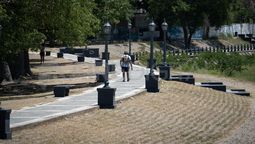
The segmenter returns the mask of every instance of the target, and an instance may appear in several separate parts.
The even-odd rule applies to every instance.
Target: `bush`
[[[185,54],[177,56],[177,55],[174,56],[169,53],[167,55],[167,63],[171,65],[173,68],[177,68],[186,71],[195,71],[199,69],[204,69],[213,71],[217,71],[228,76],[232,76],[234,72],[239,72],[239,73],[246,69],[247,66],[251,65],[255,66],[255,54],[248,56],[241,55],[238,53],[227,53],[219,52],[215,53],[206,52],[202,53],[201,53],[195,57],[191,57]],[[157,64],[161,63],[162,61],[162,53],[160,52],[156,52],[155,55],[156,61],[157,59]],[[145,64],[147,63],[147,59],[149,58],[149,53],[144,53],[141,58],[142,63]]]
[[[243,70],[244,70],[248,60],[245,60],[245,57],[237,53],[231,53],[227,54],[225,53],[219,52],[217,53],[203,53],[198,56],[197,60],[197,64],[199,68],[204,68],[210,70],[215,70],[220,72],[229,76],[233,74],[234,71],[240,72]]]

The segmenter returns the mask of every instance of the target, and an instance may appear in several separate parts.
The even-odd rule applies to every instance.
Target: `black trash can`
[[[98,66],[102,66],[103,62],[102,60],[95,60],[95,65]]]
[[[12,133],[10,127],[10,117],[11,109],[0,109],[0,139],[11,139],[12,137]]]
[[[59,52],[58,54],[57,52],[57,58],[63,58],[63,53]]]
[[[77,56],[78,63],[79,62],[84,62],[85,58],[82,56]]]
[[[46,51],[46,56],[50,56],[51,52],[52,51]]]
[[[102,109],[111,109],[115,108],[116,103],[115,100],[115,94],[116,88],[111,88],[105,87],[107,88],[97,88],[98,94],[98,104],[101,110]]]

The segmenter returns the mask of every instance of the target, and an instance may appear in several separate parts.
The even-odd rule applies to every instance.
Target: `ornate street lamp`
[[[131,55],[131,31],[132,25],[129,21],[128,25],[129,37],[128,42],[129,40],[129,55]]]
[[[159,67],[160,71],[160,77],[163,79],[169,79],[170,77],[170,66],[167,64],[166,59],[166,39],[168,27],[168,25],[165,20],[164,21],[161,25],[161,26],[163,33],[163,39],[164,43],[163,52],[163,62],[162,60],[163,64]]]
[[[115,94],[116,88],[110,88],[109,85],[108,77],[109,73],[109,68],[108,61],[109,57],[108,52],[108,41],[110,40],[111,32],[111,26],[109,22],[108,22],[103,25],[103,30],[105,37],[105,56],[106,54],[105,63],[105,73],[104,77],[105,77],[104,83],[104,87],[102,88],[97,88],[98,94],[98,104],[100,108],[115,108]]]
[[[133,54],[131,52],[131,33],[132,25],[129,21],[128,23],[128,27],[129,35],[128,42],[129,40],[129,56],[131,57],[131,61],[134,62],[135,59]]]
[[[105,56],[106,54],[105,63],[105,80],[104,85],[105,83],[104,87],[108,87],[109,86],[108,77],[109,73],[108,58],[109,60],[108,53],[108,42],[110,39],[111,30],[111,26],[109,22],[108,22],[104,24],[103,29],[105,36]]]
[[[149,63],[150,69],[150,75],[153,75],[154,74],[153,67],[154,66],[153,59],[153,51],[154,47],[153,44],[154,38],[154,34],[156,27],[156,25],[152,19],[152,22],[148,24],[150,25],[147,27],[149,27],[150,35],[150,65]]]
[[[159,92],[158,85],[158,75],[155,75],[153,69],[153,68],[155,64],[153,61],[153,48],[154,34],[156,27],[156,25],[153,20],[149,23],[148,27],[150,32],[150,57],[149,64],[150,70],[149,75],[145,75],[145,79],[147,92]]]
[[[164,48],[163,59],[163,63],[166,67],[167,64],[166,61],[166,34],[168,27],[168,25],[165,20],[164,21],[161,26],[162,29],[164,34],[163,33],[164,37],[163,35],[164,41]]]

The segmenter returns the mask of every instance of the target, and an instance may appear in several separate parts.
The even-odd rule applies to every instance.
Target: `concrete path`
[[[10,117],[10,127],[15,128],[23,126],[34,123],[37,123],[69,114],[78,112],[86,110],[93,108],[98,107],[97,102],[97,88],[103,87],[103,84],[99,86],[91,89],[82,94],[74,96],[70,96],[62,98],[57,99],[56,101],[41,105],[36,105],[38,106],[24,108],[20,110],[13,110]],[[117,88],[115,95],[116,100],[118,100],[132,96],[145,90],[145,80],[144,75],[149,73],[147,69],[139,66],[133,65],[133,71],[131,71],[130,80],[129,82],[122,82],[122,77],[121,70],[119,66],[119,60],[110,60],[108,64],[116,64],[116,71],[117,77],[111,80],[110,81],[110,87]],[[72,60],[77,62],[77,56],[69,54],[64,54],[64,58]],[[88,58],[86,57],[84,62],[95,63],[95,58]],[[56,57],[55,52],[50,55]]]

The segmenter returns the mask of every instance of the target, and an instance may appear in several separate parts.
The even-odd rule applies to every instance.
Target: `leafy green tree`
[[[1,11],[5,13],[0,17],[4,17],[0,24],[2,25],[1,42],[0,40],[1,50],[1,62],[4,63],[7,61],[12,71],[13,71],[12,76],[17,77],[20,75],[32,74],[29,66],[28,55],[28,48],[38,48],[41,42],[44,37],[44,35],[40,33],[36,30],[35,24],[31,12],[33,7],[32,4],[32,0],[28,0],[26,1],[8,1],[1,3]]]
[[[98,31],[99,27],[99,20],[93,13],[93,11],[96,7],[95,2],[88,0],[35,0],[34,3],[34,15],[37,20],[37,26],[40,32],[44,33],[47,37],[47,39],[51,42],[52,46],[56,40],[64,44],[72,46],[78,44],[84,44],[88,36],[93,36]]]
[[[114,25],[118,24],[121,20],[130,20],[133,15],[133,8],[131,2],[134,0],[95,0],[96,5],[97,3],[97,9],[96,7],[95,12],[97,16],[101,21],[103,23],[107,21],[108,21],[114,24]]]
[[[230,12],[231,4],[234,0],[224,0],[220,1],[206,0],[170,0],[172,1],[166,0],[149,0],[149,11],[150,15],[157,18],[157,19],[161,19],[166,18],[167,22],[171,25],[183,26],[182,27],[183,29],[185,46],[187,49],[190,48],[191,38],[192,36],[198,28],[204,25],[205,25],[206,37],[208,37],[209,31],[209,26],[214,26],[218,27],[228,22],[230,16]]]
[[[205,1],[201,1],[202,6],[201,6],[203,14],[204,24],[204,33],[203,37],[204,39],[208,39],[209,37],[209,27],[213,26],[218,27],[219,27],[225,24],[229,24],[232,23],[232,14],[231,10],[233,5],[235,4],[235,0],[223,0],[219,1],[207,0],[203,0]]]
[[[8,62],[13,76],[17,78],[21,75],[32,75],[29,65],[28,49],[37,50],[46,38],[52,41],[58,41],[67,45],[84,44],[87,37],[95,34],[99,28],[99,21],[93,13],[93,11],[96,5],[93,1],[87,0],[27,0],[25,1],[13,0],[0,3],[0,25],[3,27],[1,35],[0,44],[1,45],[0,54],[1,62]]]
[[[193,1],[187,0],[174,0],[170,1],[166,0],[149,0],[149,11],[150,15],[157,18],[157,19],[161,19],[166,18],[167,22],[171,24],[172,25],[181,25],[183,29],[184,36],[185,48],[188,49],[190,48],[191,38],[193,34],[194,34],[198,27],[202,26],[203,20],[203,14],[202,10],[201,5],[202,0]]]

